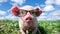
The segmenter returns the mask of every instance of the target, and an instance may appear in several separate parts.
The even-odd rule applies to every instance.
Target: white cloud
[[[0,0],[0,3],[9,1],[7,0]]]
[[[52,5],[48,5],[44,7],[44,11],[51,11],[55,9]]]
[[[46,13],[42,13],[41,16],[46,16],[47,14]]]
[[[45,3],[45,5],[44,10],[47,11],[53,11],[49,13],[46,17],[46,19],[44,18],[46,20],[60,20],[60,8],[56,8],[59,6],[60,6],[60,0],[46,0]],[[52,4],[56,5],[58,6],[53,6]],[[46,14],[46,13],[45,12],[45,14]]]
[[[17,4],[21,5],[27,0],[11,0],[12,2],[16,2],[12,4],[15,4],[13,5]]]
[[[46,6],[42,4],[39,6],[44,7]]]
[[[56,5],[60,5],[60,0],[56,0],[55,3]]]
[[[47,16],[39,16],[39,18],[44,19],[42,18],[47,18]]]
[[[47,19],[48,20],[60,20],[60,10],[56,10],[52,12],[51,12],[48,17],[46,15]]]
[[[49,5],[54,3],[54,0],[46,0],[45,4]]]
[[[59,16],[60,14],[60,10],[56,10],[56,11],[50,13],[51,16]]]
[[[60,0],[46,0],[45,4],[48,5],[55,4],[56,5],[60,5]]]
[[[13,20],[17,20],[19,18],[15,16],[12,15],[12,14],[8,14],[10,15],[0,17],[0,20],[5,19]]]
[[[15,3],[11,3],[10,1],[10,4],[14,6],[19,4]]]
[[[1,10],[0,11],[0,15],[6,15],[6,12]]]
[[[47,16],[45,15],[41,15],[38,17],[37,18],[38,22],[40,20],[46,20]]]
[[[0,17],[0,21],[2,19],[4,19],[4,17]]]
[[[49,20],[60,20],[60,16],[50,16],[46,19]]]
[[[8,14],[10,15],[4,17],[7,19],[10,19],[15,20],[19,17],[13,16],[12,14]]]
[[[56,10],[52,12],[51,12],[47,15],[46,13],[42,13],[37,19],[38,20],[53,20],[51,21],[56,20],[60,20],[60,10]]]

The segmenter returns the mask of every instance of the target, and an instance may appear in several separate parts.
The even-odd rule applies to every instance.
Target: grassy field
[[[55,20],[57,21],[39,21],[38,23],[38,27],[41,33],[44,34],[60,34],[60,20]],[[0,34],[20,34],[18,23],[18,21],[6,20],[0,20]],[[38,32],[36,33],[38,34]]]

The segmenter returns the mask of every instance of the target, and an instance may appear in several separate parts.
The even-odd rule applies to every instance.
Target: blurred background
[[[22,7],[26,5],[29,5],[35,7],[35,6],[39,6],[41,10],[46,11],[43,13],[38,17],[37,16],[38,24],[39,28],[42,34],[60,34],[60,0],[0,0],[0,34],[20,34],[18,23],[18,18],[20,18],[15,16],[10,12],[12,11],[10,11],[12,7],[16,5],[20,7]]]

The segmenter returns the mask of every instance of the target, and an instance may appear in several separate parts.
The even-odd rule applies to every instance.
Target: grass
[[[42,34],[59,34],[60,32],[60,20],[55,20],[57,21],[39,21],[38,23],[38,27],[41,33]],[[20,34],[18,23],[17,19],[16,21],[8,20],[0,20],[0,34]],[[38,32],[36,33],[38,34]]]

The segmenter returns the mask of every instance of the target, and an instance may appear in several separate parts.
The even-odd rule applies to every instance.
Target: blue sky
[[[24,7],[22,6],[29,5],[34,7],[37,6],[38,6],[42,9],[40,10],[44,10],[46,12],[44,13],[43,13],[36,19],[41,20],[60,20],[60,0],[0,0],[0,20],[3,19],[10,19],[14,20],[18,18],[18,17],[12,15],[14,14],[11,14],[10,10],[13,6],[18,5],[20,7]]]

